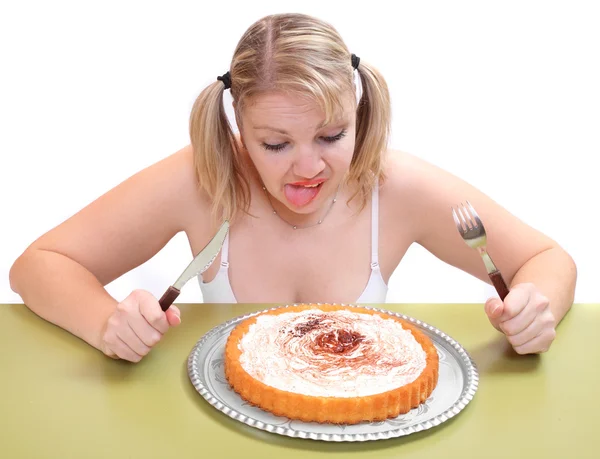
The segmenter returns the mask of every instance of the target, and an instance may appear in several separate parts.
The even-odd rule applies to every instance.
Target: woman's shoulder
[[[428,161],[405,151],[395,150],[388,150],[384,159],[384,169],[385,179],[382,191],[401,202],[412,203],[421,203],[429,198],[443,194],[445,190],[458,184],[462,181],[448,172]]]
[[[381,192],[382,200],[386,200],[396,203],[396,208],[404,208],[411,205],[427,188],[431,187],[431,182],[432,166],[425,161],[405,151],[397,150],[387,150],[383,163],[383,170],[384,178],[381,185]]]
[[[426,161],[408,152],[401,150],[390,149],[386,151],[383,162],[384,166],[384,172],[386,176],[386,182],[398,192],[407,192],[413,187],[409,185],[415,185],[427,179],[435,167]]]
[[[454,195],[461,194],[459,190],[463,190],[466,184],[460,179],[430,162],[408,152],[396,150],[388,150],[384,162],[384,178],[381,188],[381,204],[395,223],[402,222],[403,226],[412,225],[416,235],[421,232],[423,225],[428,224],[429,218],[432,213],[446,212]]]
[[[211,202],[206,192],[200,187],[194,159],[194,153],[191,145],[187,145],[179,150],[153,165],[146,171],[140,173],[147,174],[144,181],[146,187],[151,194],[159,193],[166,201],[165,203],[179,223],[182,230],[186,231],[190,226],[197,227],[199,221],[210,221],[209,215],[211,207]],[[159,195],[154,198],[160,199]]]

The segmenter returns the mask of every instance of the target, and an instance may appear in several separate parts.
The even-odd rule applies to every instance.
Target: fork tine
[[[477,222],[475,220],[469,210],[465,205],[461,203],[463,210],[468,219],[469,223],[470,223],[473,229],[478,228]]]
[[[467,230],[471,230],[473,228],[468,224],[471,223],[465,208],[463,207],[462,202],[458,208],[458,213],[460,216],[463,223]],[[464,211],[464,212],[467,216],[467,218],[463,215],[463,209]]]
[[[482,223],[479,217],[479,216],[473,207],[468,200],[466,202],[469,209],[470,209],[471,213],[474,218],[477,225],[482,225]]]
[[[456,225],[459,232],[462,233],[464,232],[460,221],[454,208],[452,206],[452,214]]]

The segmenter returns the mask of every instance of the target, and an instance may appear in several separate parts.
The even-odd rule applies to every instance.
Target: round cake
[[[225,352],[225,375],[232,388],[247,402],[273,414],[307,422],[354,424],[365,421],[380,421],[406,413],[428,399],[437,384],[439,363],[437,351],[430,338],[412,324],[396,316],[361,307],[317,304],[301,304],[262,312],[243,321],[234,328],[227,340]]]

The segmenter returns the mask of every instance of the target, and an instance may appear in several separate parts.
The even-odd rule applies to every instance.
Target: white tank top
[[[363,304],[374,303],[385,303],[387,294],[388,288],[381,274],[378,259],[378,218],[379,202],[378,183],[376,183],[373,189],[372,197],[371,228],[371,269],[370,276],[362,293],[355,302]],[[229,237],[229,233],[226,234],[221,253],[221,260],[219,269],[214,279],[209,282],[203,282],[201,276],[198,276],[199,283],[203,298],[203,303],[237,303],[236,298],[231,286],[228,273],[229,265],[228,259]]]

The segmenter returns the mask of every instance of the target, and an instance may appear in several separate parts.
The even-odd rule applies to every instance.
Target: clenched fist
[[[175,306],[171,306],[166,312],[162,311],[157,299],[149,292],[142,290],[135,290],[130,295],[117,305],[116,309],[108,319],[102,335],[101,350],[109,357],[122,359],[137,363],[158,343],[169,328],[180,324],[180,310]]]
[[[556,335],[555,328],[557,324],[554,315],[550,309],[548,300],[532,283],[523,283],[514,286],[502,302],[499,298],[489,298],[485,305],[485,311],[490,321],[494,327],[506,335],[509,342],[517,353],[521,354],[542,353],[548,350]]]

